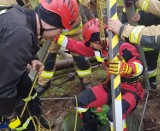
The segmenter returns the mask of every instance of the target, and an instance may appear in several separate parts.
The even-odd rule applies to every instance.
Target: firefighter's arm
[[[73,53],[78,54],[84,56],[91,57],[95,55],[93,49],[89,47],[86,47],[84,43],[82,42],[84,41],[78,41],[71,38],[69,38],[63,35],[58,35],[57,37],[56,35],[55,41],[57,44],[63,47]]]
[[[130,68],[132,68],[132,74],[131,72],[130,76],[139,76],[143,71],[143,67],[142,62],[140,58],[140,55],[136,47],[135,46],[130,44],[126,42],[124,42],[121,46],[120,44],[119,50],[120,54],[123,58]]]
[[[125,59],[120,60],[116,59],[118,60],[111,60],[109,63],[109,72],[112,74],[118,74],[122,76],[128,77],[133,76],[137,76],[141,74],[143,70],[143,68],[142,64],[136,61],[134,62],[129,63],[124,60]]]
[[[118,58],[111,60],[109,62],[109,72],[112,74],[118,74],[122,76],[127,75],[131,75],[132,73],[132,67],[127,64],[127,62],[125,62],[125,60],[123,58],[117,59]],[[120,57],[122,56],[120,56],[118,54],[117,58],[118,56]]]
[[[136,27],[128,25],[125,25],[121,26],[119,33],[120,38],[124,39],[122,40],[127,40],[127,39],[132,43],[140,44],[140,45],[153,48],[160,49],[160,25],[156,26],[152,25],[154,26],[144,27],[146,26],[136,26]]]
[[[148,12],[158,16],[160,16],[160,1],[156,0],[138,0],[136,3],[137,8],[138,8],[146,12]]]
[[[143,70],[143,68],[142,63],[139,58],[140,57],[138,52],[136,48],[132,45],[128,43],[122,43],[124,44],[120,45],[119,51],[119,55],[109,62],[109,69],[110,73],[114,74],[118,74],[122,76],[128,77],[133,76],[137,76],[141,74]]]

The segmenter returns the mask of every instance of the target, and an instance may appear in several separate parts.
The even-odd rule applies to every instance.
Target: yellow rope
[[[41,131],[41,129],[45,131],[51,131],[51,125],[49,121],[48,121],[44,115],[42,115],[38,118],[37,116],[32,116],[32,120],[35,130],[36,131]],[[41,123],[39,121],[42,116],[47,122],[49,126],[49,129],[47,129],[41,125]],[[27,109],[28,110],[30,117],[31,115],[31,114],[28,108]],[[36,121],[36,122],[35,123],[35,121]],[[37,124],[36,125],[36,123],[37,123]]]
[[[76,113],[75,119],[74,130],[75,131],[76,131],[77,123],[78,114],[77,109],[75,113]],[[76,110],[78,107],[78,103],[76,95],[75,96],[76,106]]]
[[[30,97],[34,88],[39,76],[37,72],[33,82],[31,89],[27,98]],[[28,101],[26,101],[24,106],[20,115],[20,118],[22,118],[25,111],[27,107],[28,103]],[[44,64],[45,61],[49,53],[49,52],[48,50],[42,62]],[[52,42],[51,40],[49,43],[50,44]],[[50,46],[51,46],[52,45],[50,45]],[[37,119],[38,119],[38,118],[37,117]],[[38,122],[39,122],[39,121],[38,120]]]
[[[100,38],[104,45],[106,41],[105,38],[104,26],[103,15],[103,11],[104,5],[102,4],[104,4],[102,0],[97,0],[97,13],[99,21],[100,34]]]

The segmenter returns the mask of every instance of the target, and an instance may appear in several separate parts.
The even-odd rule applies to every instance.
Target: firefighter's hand
[[[54,40],[58,45],[63,46],[63,45],[67,40],[68,38],[64,35],[57,35],[54,39]]]
[[[140,14],[137,12],[133,15],[132,20],[132,21],[137,22],[140,20]]]
[[[119,35],[120,29],[122,26],[122,24],[119,20],[109,19],[108,24],[108,30],[112,31],[113,32],[118,35]]]
[[[126,63],[124,59],[120,59],[122,60],[118,59],[114,60],[115,59],[111,60],[110,59],[109,66],[109,72],[112,74],[118,74],[123,76],[124,75],[128,75],[132,74],[132,67],[131,67]]]
[[[38,60],[34,60],[31,62],[32,68],[32,69],[37,71],[39,75],[40,74],[41,74],[44,69],[44,65],[39,61]]]

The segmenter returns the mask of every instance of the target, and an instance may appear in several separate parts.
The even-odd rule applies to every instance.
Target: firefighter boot
[[[35,98],[35,99],[30,101],[28,104],[29,110],[32,116],[36,116],[38,119],[42,127],[43,127],[47,129],[53,129],[55,125],[54,123],[50,124],[42,111],[41,106],[41,102],[39,98]]]
[[[150,85],[152,89],[157,89],[157,85],[156,76],[152,76],[154,77],[149,78]]]
[[[41,85],[38,87],[36,89],[38,96],[40,96],[45,93],[50,86],[51,84],[51,80],[49,80],[46,85],[47,86],[41,86]]]
[[[84,121],[84,128],[80,130],[83,131],[98,131],[98,123],[96,119],[97,118],[94,118],[90,119],[86,121]]]
[[[150,82],[150,85],[152,89],[157,89],[157,82]]]
[[[82,114],[82,118],[84,126],[84,128],[80,130],[83,131],[98,131],[98,122],[96,116],[89,110],[83,113]]]

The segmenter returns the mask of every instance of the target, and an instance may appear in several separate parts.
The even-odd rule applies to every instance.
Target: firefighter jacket
[[[128,43],[124,42],[119,42],[121,43],[119,47],[119,53],[128,64],[132,67],[133,71],[134,72],[130,75],[123,76],[121,77],[123,80],[121,86],[123,89],[128,90],[133,92],[137,92],[137,94],[141,94],[140,97],[143,98],[144,93],[142,87],[139,81],[137,83],[138,79],[137,75],[138,76],[142,73],[143,69],[142,63],[140,59],[140,56],[138,52],[136,47]],[[81,55],[91,57],[95,55],[95,54],[94,50],[90,47],[86,47],[84,43],[79,41],[74,40],[70,38],[65,37],[65,39],[62,44],[58,43],[59,44],[70,51]],[[107,51],[105,49],[101,51],[104,53]],[[128,81],[126,80],[128,77]],[[136,81],[131,81],[134,80]],[[142,91],[143,93],[141,93]],[[129,79],[130,78],[132,79]],[[135,88],[136,87],[138,88]]]
[[[0,5],[9,6],[13,4],[17,4],[17,1],[15,0],[0,0]]]
[[[20,6],[13,6],[13,8],[6,10],[3,11],[0,16],[0,64],[0,93],[0,97],[4,97],[1,95],[5,94],[5,90],[12,88],[12,86],[16,86],[11,84],[13,83],[11,82],[15,81],[25,72],[27,64],[31,62],[33,58],[39,49],[38,45],[37,45],[36,18],[34,11],[28,10]],[[14,96],[16,93],[16,91],[12,91],[6,96],[10,97]]]
[[[160,49],[160,24],[156,26],[154,25],[148,27],[142,26],[136,26],[136,27],[129,25],[123,25],[120,30],[119,35],[120,38],[126,41],[127,40],[128,40],[132,43],[136,43],[146,47],[149,47],[155,49]],[[137,3],[137,7],[147,12],[149,12],[156,15],[160,17],[160,9],[159,11],[160,5],[160,1],[154,0],[138,0]],[[144,7],[145,5],[145,9]]]
[[[160,16],[160,9],[159,11],[160,7],[160,1],[156,0],[138,0],[136,3],[136,7],[146,12],[151,13],[157,16]]]

